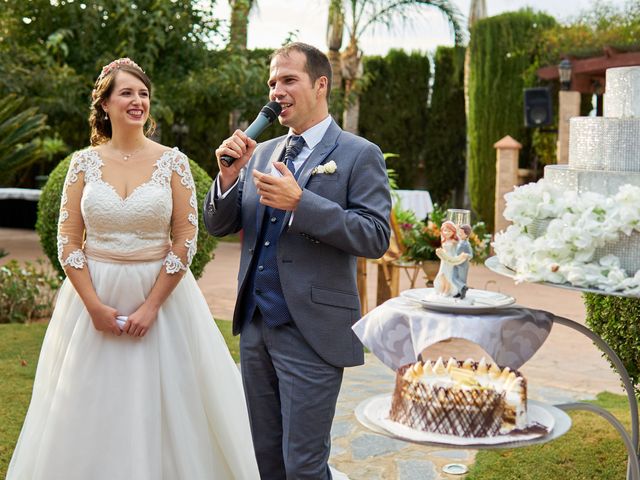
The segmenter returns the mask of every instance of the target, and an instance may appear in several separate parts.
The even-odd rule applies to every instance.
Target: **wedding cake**
[[[393,393],[389,419],[420,431],[467,437],[489,437],[525,429],[527,425],[527,398],[526,381],[521,374],[506,367],[502,369],[494,364],[487,364],[483,358],[478,362],[467,360],[463,362],[450,358],[446,364],[441,357],[435,362],[427,361],[406,365],[397,370],[396,385]]]
[[[640,67],[621,67],[607,70],[603,117],[575,117],[570,120],[569,165],[550,165],[545,167],[543,180],[516,189],[505,196],[508,201],[503,215],[513,223],[507,230],[496,235],[494,248],[500,263],[514,269],[517,280],[532,281],[546,281],[627,294],[640,294]]]

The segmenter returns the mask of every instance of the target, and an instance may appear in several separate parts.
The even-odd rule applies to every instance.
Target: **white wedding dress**
[[[155,322],[143,338],[97,332],[81,299],[68,279],[63,283],[42,347],[29,410],[8,470],[8,480],[194,480],[259,479],[240,375],[191,272],[187,268],[196,249],[197,217],[195,189],[186,157],[176,149],[165,152],[153,165],[144,182],[124,199],[111,184],[103,180],[103,170],[108,170],[96,150],[88,149],[75,153],[65,184],[60,219],[59,250],[62,261],[76,268],[88,268],[96,292],[103,303],[117,309],[120,315],[128,315],[143,303],[159,275],[187,272],[162,306]],[[116,179],[120,173],[112,169],[109,173]]]

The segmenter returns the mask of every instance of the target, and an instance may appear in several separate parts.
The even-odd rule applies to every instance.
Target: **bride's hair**
[[[113,90],[118,72],[123,71],[133,75],[143,82],[149,92],[149,96],[151,96],[151,81],[141,68],[134,62],[127,58],[122,58],[113,61],[104,67],[96,81],[92,93],[92,97],[89,121],[91,132],[90,140],[91,146],[96,146],[107,142],[112,136],[112,129],[111,122],[102,107],[102,103],[108,99]],[[153,134],[156,128],[156,121],[149,115],[147,128],[144,135],[149,136]]]
[[[444,236],[444,231],[447,230],[451,230],[453,234],[451,238],[455,240],[455,241],[459,241],[459,238],[457,232],[457,228],[455,224],[450,221],[446,221],[442,224],[441,229],[441,242],[443,243],[447,240]]]

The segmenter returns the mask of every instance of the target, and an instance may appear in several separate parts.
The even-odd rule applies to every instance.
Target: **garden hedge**
[[[426,187],[425,177],[429,172],[419,168],[425,157],[430,70],[430,61],[426,55],[416,52],[409,54],[399,50],[390,50],[385,57],[377,56],[365,57],[363,64],[366,87],[360,98],[359,131],[361,135],[379,146],[383,152],[399,154],[397,158],[390,158],[386,165],[398,173],[398,187],[408,189]]]
[[[627,370],[634,385],[636,397],[640,399],[640,299],[605,295],[585,294],[584,298],[587,311],[586,324],[598,335],[616,352]]]
[[[57,226],[63,185],[71,158],[71,154],[58,164],[56,168],[50,174],[47,182],[43,189],[38,205],[38,216],[36,226],[36,230],[39,235],[41,244],[45,253],[57,270],[64,276],[64,271],[58,262],[57,251]],[[199,223],[199,229],[197,245],[197,252],[194,257],[190,268],[196,279],[201,276],[206,265],[213,257],[213,252],[217,244],[217,239],[209,234],[205,228],[200,211],[198,211]],[[203,203],[204,198],[212,183],[211,177],[192,160],[189,160],[191,171],[195,182],[198,210]]]
[[[425,165],[427,185],[432,200],[442,205],[447,204],[461,206],[457,199],[462,197],[462,191],[464,187],[466,148],[466,120],[464,100],[464,65],[465,49],[461,47],[437,47],[434,64],[435,70],[434,80],[429,112],[429,121],[426,133],[426,148]],[[457,198],[451,198],[455,191]]]
[[[473,210],[484,220],[491,231],[493,230],[495,194],[495,174],[496,152],[493,145],[507,134],[523,144],[521,163],[528,165],[527,155],[530,150],[531,132],[524,127],[523,116],[523,89],[536,84],[535,72],[531,72],[531,66],[536,64],[543,31],[555,25],[555,20],[548,15],[527,10],[521,10],[479,20],[472,28],[470,46],[469,109],[468,127],[469,149],[468,173],[469,193]]]

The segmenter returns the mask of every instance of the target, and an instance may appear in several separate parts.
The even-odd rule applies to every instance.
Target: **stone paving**
[[[333,443],[330,464],[354,480],[424,480],[465,478],[442,473],[442,466],[448,463],[473,464],[476,451],[467,449],[448,449],[410,444],[377,434],[361,425],[355,417],[354,410],[363,401],[376,395],[391,393],[394,383],[394,374],[371,354],[367,354],[364,366],[346,369],[332,432]],[[546,342],[531,360],[520,369],[528,379],[529,397],[552,404],[583,399],[593,398],[596,393],[607,390],[623,394],[619,380],[599,351],[588,339],[564,327],[554,327]],[[515,285],[512,280],[499,276],[480,266],[472,266],[469,279],[471,287],[499,291],[514,296],[518,303],[533,308],[553,310],[556,314],[583,323],[585,311],[580,294],[572,291],[538,285]],[[233,310],[239,255],[239,243],[221,242],[215,252],[215,258],[207,267],[202,277],[198,282],[216,318],[231,319]],[[10,259],[31,260],[43,256],[36,233],[30,230],[0,229],[0,246],[10,253],[1,263]],[[436,345],[429,353],[430,358],[453,355],[459,358],[480,358],[484,353],[477,346],[455,340]],[[371,309],[375,305],[376,271],[374,265],[370,265],[368,273],[368,301]],[[401,289],[409,288],[408,279],[403,275],[401,279]],[[575,361],[577,351],[581,361]]]

